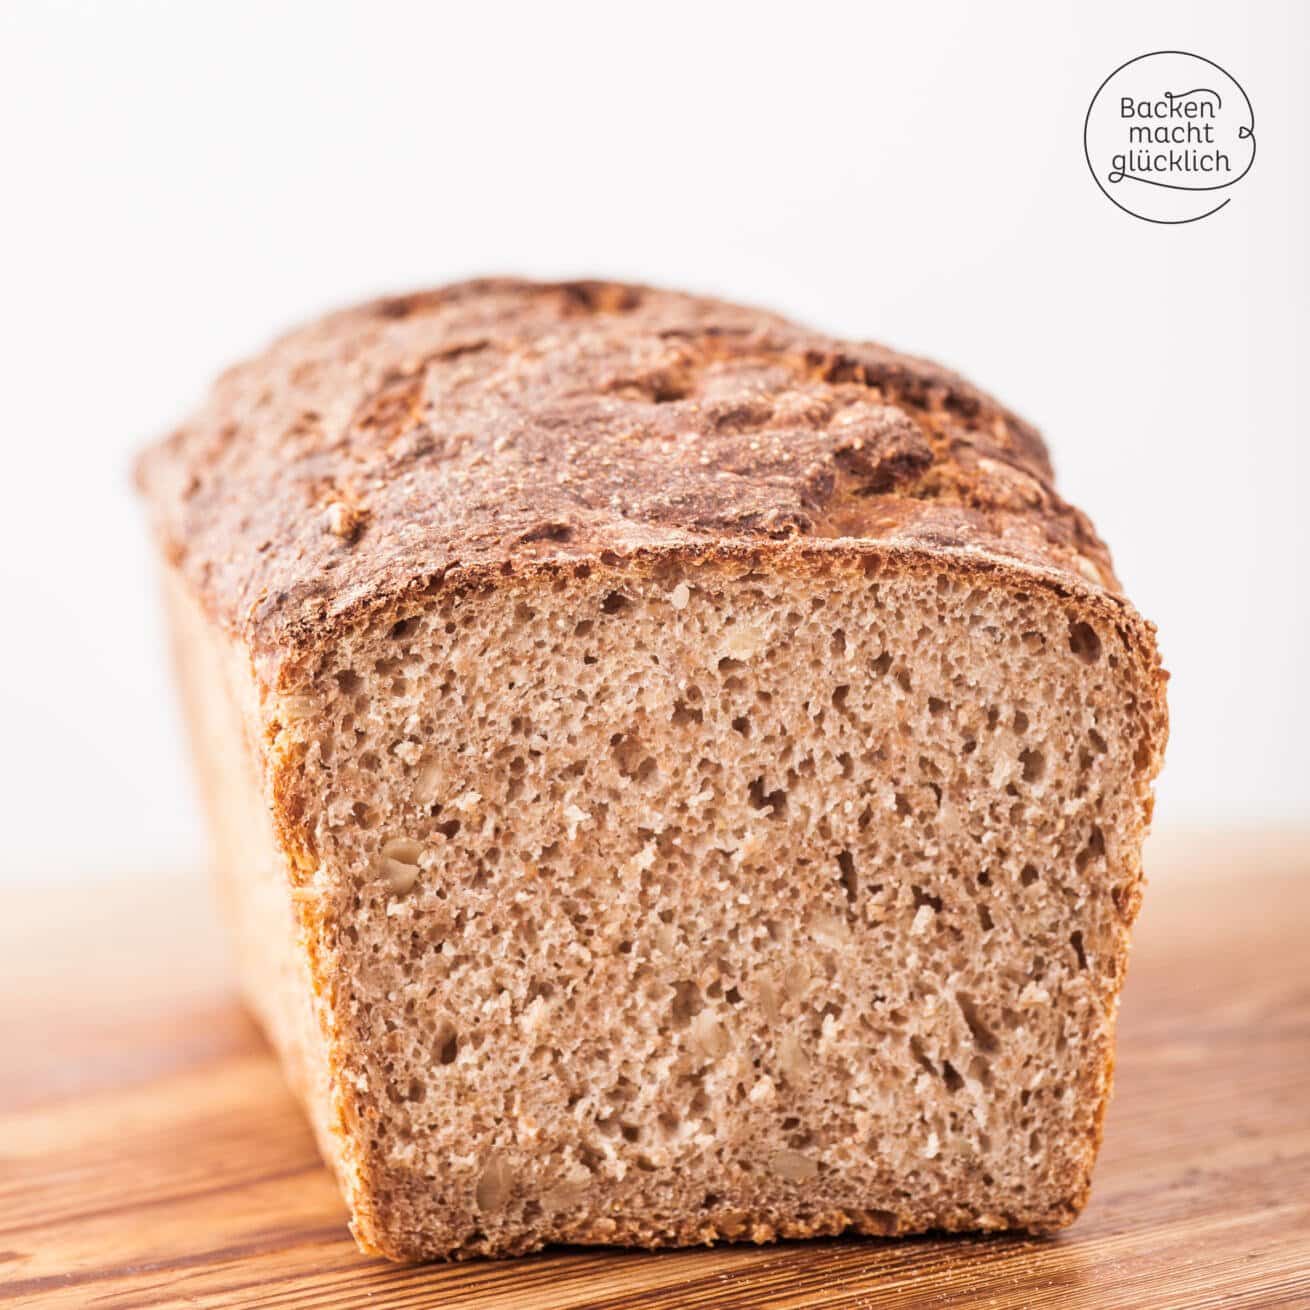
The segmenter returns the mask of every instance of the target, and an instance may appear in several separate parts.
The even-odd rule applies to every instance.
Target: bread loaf
[[[526,1252],[549,1242],[667,1245],[827,1234],[1061,1228],[1085,1203],[1111,1081],[1115,1014],[1141,882],[1140,853],[1166,733],[1164,683],[1151,628],[1126,601],[1091,523],[1055,493],[1047,453],[1036,431],[955,375],[875,345],[841,343],[756,310],[636,286],[478,281],[352,308],[297,331],[220,378],[204,408],[138,464],[163,557],[180,675],[244,990],[279,1053],[341,1183],[360,1248],[400,1259]]]

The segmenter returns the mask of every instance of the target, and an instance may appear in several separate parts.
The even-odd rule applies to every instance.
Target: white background
[[[345,300],[481,272],[592,273],[662,282],[764,303],[833,330],[940,357],[998,394],[1048,433],[1064,493],[1094,515],[1136,604],[1161,627],[1175,727],[1156,812],[1161,826],[1296,823],[1307,818],[1310,736],[1307,487],[1308,6],[1299,3],[726,5],[540,5],[7,3],[0,8],[0,415],[3,419],[0,573],[6,629],[0,648],[0,873],[56,876],[193,866],[199,855],[197,823],[169,685],[146,537],[128,475],[131,451],[184,415],[217,370],[289,324]],[[1088,176],[1080,141],[1085,110],[1100,81],[1123,60],[1157,48],[1187,48],[1219,62],[1244,85],[1255,108],[1258,160],[1226,211],[1191,227],[1154,227],[1113,209]]]

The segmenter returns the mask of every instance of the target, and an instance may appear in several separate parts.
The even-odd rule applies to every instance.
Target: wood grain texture
[[[0,936],[0,1306],[103,1307],[493,1307],[870,1307],[1310,1307],[1310,839],[1215,835],[1157,845],[1122,1016],[1117,1088],[1091,1205],[1075,1227],[1055,1239],[985,1238],[838,1241],[652,1254],[568,1250],[511,1262],[401,1268],[358,1256],[346,1232],[343,1206],[269,1052],[233,996],[203,882],[192,878],[11,889]]]

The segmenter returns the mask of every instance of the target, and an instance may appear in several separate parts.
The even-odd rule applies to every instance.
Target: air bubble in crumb
[[[684,610],[690,601],[690,590],[686,582],[680,582],[669,595],[669,602],[675,610]]]

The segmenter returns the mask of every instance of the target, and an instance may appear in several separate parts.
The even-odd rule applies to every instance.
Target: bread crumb
[[[580,826],[588,822],[591,816],[588,812],[582,809],[575,804],[569,803],[563,811],[567,826],[569,839],[573,840],[576,836],[577,830]]]
[[[418,866],[387,859],[384,863],[384,870],[391,887],[396,894],[402,895],[411,890],[417,879],[419,871]]]
[[[501,1208],[509,1198],[514,1183],[513,1174],[500,1156],[491,1156],[477,1185],[475,1198],[478,1208],[484,1212]]]
[[[794,1182],[808,1182],[817,1177],[819,1170],[817,1162],[805,1155],[792,1150],[783,1150],[774,1153],[770,1160],[770,1166],[775,1174],[786,1180]]]
[[[830,947],[840,947],[846,944],[849,936],[849,929],[845,918],[824,912],[818,912],[812,916],[811,929],[815,940]]]
[[[798,1080],[804,1077],[811,1067],[809,1058],[804,1046],[793,1032],[784,1034],[779,1043],[779,1063],[783,1075],[790,1080]]]
[[[727,1053],[730,1043],[727,1032],[712,1012],[707,1009],[696,1015],[692,1022],[691,1031],[691,1045],[702,1057],[710,1059],[718,1059]]]
[[[728,630],[726,637],[719,651],[720,658],[730,658],[744,661],[752,659],[767,645],[767,639],[764,633],[756,627],[746,624],[737,624]]]
[[[641,874],[649,870],[655,864],[657,853],[654,843],[649,843],[644,846],[621,867],[619,874],[620,878],[626,881],[639,880]]]
[[[541,1028],[547,1017],[547,1004],[543,998],[538,996],[526,1007],[521,1020],[521,1028],[524,1033],[530,1036],[535,1036]]]

